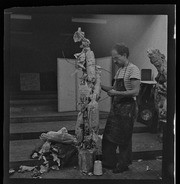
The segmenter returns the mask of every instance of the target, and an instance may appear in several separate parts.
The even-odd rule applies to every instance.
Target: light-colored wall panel
[[[101,78],[102,84],[107,86],[111,86],[112,78],[112,73],[108,73],[110,72],[112,72],[112,67],[111,58],[109,57],[106,57],[102,58],[98,58],[96,59],[97,65],[101,66],[104,70],[103,69],[101,73]],[[102,111],[109,112],[110,110],[111,103],[111,99],[107,94],[106,92],[102,91],[101,92],[101,98],[99,102],[99,110]],[[106,70],[107,70],[106,72],[105,69]],[[107,72],[108,71],[110,71],[108,72]]]
[[[77,106],[77,102],[79,102],[79,92],[78,87],[80,83],[80,78],[82,75],[82,71],[78,70],[78,72],[74,74],[73,74],[75,71],[75,67],[67,62],[63,59],[59,58],[57,60],[57,70],[58,100],[58,110],[59,112],[80,110],[80,106]],[[111,84],[112,77],[111,76],[111,66],[111,62],[110,57],[107,57],[103,58],[98,58],[96,59],[97,65],[98,65],[105,69],[105,70],[102,70],[101,75],[102,84],[105,85],[110,86]],[[109,112],[111,103],[111,98],[107,96],[107,95],[103,90],[101,93],[101,98],[99,104],[99,110]],[[75,60],[71,59],[67,60],[75,64]],[[110,71],[109,72],[105,71],[106,70]]]
[[[65,61],[65,59],[59,58],[57,60],[57,77],[58,95],[58,110],[59,112],[68,111],[75,111],[76,109],[76,92],[75,81],[76,81],[74,76],[72,76],[72,74],[75,70],[75,66]],[[75,63],[75,60],[71,59],[67,59],[72,63]]]

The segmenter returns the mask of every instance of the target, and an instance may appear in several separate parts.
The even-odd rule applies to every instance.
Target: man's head
[[[120,67],[124,66],[126,63],[128,59],[129,55],[129,50],[127,46],[125,44],[121,43],[118,43],[113,46],[111,51],[112,59],[116,65],[118,65]]]

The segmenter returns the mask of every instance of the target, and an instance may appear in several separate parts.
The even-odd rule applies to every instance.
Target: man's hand
[[[111,97],[117,95],[117,91],[113,89],[110,90],[106,93]]]
[[[136,79],[131,79],[131,84],[132,88],[131,90],[123,91],[119,91],[112,89],[107,91],[107,93],[110,97],[114,96],[123,97],[133,97],[138,95],[140,87],[140,80]]]

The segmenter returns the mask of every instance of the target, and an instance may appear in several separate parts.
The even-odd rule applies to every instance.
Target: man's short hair
[[[117,43],[112,47],[112,51],[114,49],[115,50],[119,53],[118,54],[122,55],[126,54],[127,59],[129,56],[129,48],[123,43]]]

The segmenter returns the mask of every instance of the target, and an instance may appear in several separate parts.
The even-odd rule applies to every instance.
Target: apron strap
[[[125,69],[124,75],[123,76],[124,88],[126,89],[125,85],[125,81],[124,80],[127,68],[129,64],[129,60],[128,63]],[[113,89],[114,88],[116,84],[116,79],[113,85]],[[121,70],[119,70],[117,76],[119,76]]]

